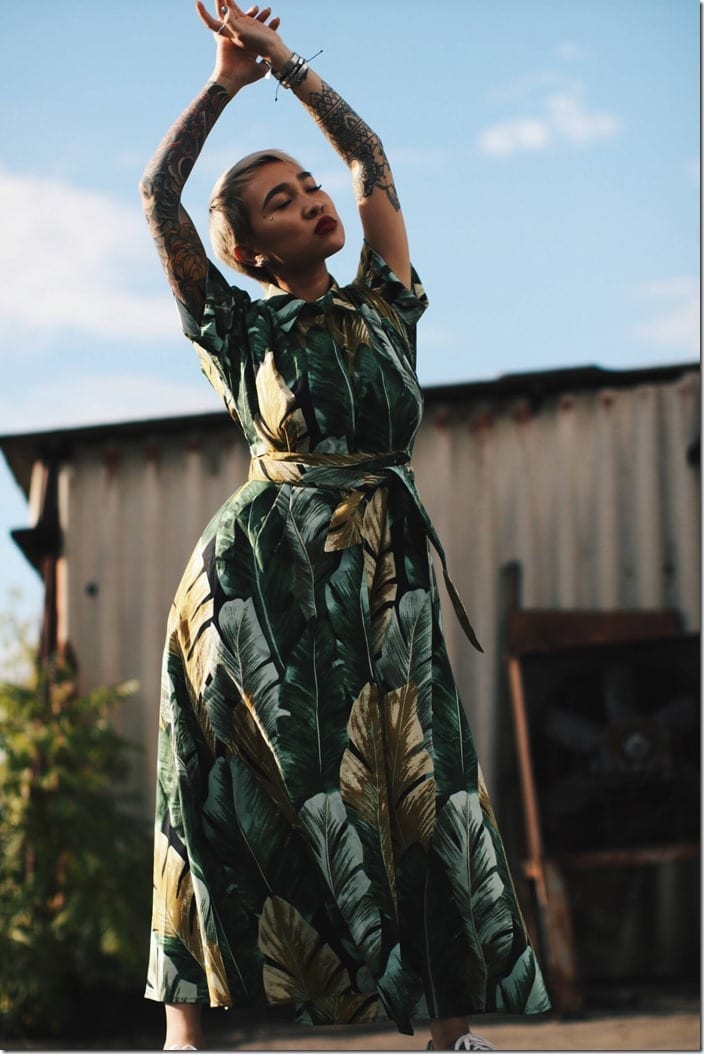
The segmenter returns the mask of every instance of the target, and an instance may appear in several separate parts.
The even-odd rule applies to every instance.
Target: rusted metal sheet
[[[501,568],[514,561],[522,568],[522,604],[530,608],[586,608],[607,610],[658,607],[676,608],[686,630],[700,626],[699,470],[687,456],[699,434],[699,377],[694,371],[671,383],[554,392],[540,401],[523,398],[429,403],[414,458],[421,493],[445,544],[452,573],[471,613],[486,655],[469,654],[451,617],[446,619],[447,640],[479,746],[492,775],[504,749],[497,736],[508,707],[496,705],[501,670],[498,575]]]

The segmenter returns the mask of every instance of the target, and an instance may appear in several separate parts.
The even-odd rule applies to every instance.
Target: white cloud
[[[687,276],[680,276],[643,283],[634,290],[635,296],[640,300],[647,302],[652,312],[650,320],[637,326],[635,332],[638,337],[655,346],[687,353],[700,354],[700,292],[698,279]]]
[[[133,374],[109,375],[80,375],[49,383],[32,385],[24,397],[0,398],[0,418],[4,434],[162,417],[224,409],[224,405],[205,379],[196,372],[193,383],[167,381],[158,376]]]
[[[576,97],[565,94],[556,94],[549,97],[546,102],[549,123],[557,135],[578,146],[585,146],[592,142],[614,137],[621,129],[621,122],[619,118],[607,112],[589,111]]]
[[[29,333],[41,337],[68,330],[97,338],[127,336],[133,340],[152,340],[174,335],[174,310],[166,287],[158,296],[142,293],[139,287],[152,282],[160,268],[136,200],[132,209],[106,194],[82,189],[52,178],[17,174],[0,168],[0,212],[3,234],[0,240],[0,334],[7,338],[26,339]]]
[[[620,118],[610,112],[590,110],[583,100],[583,89],[576,83],[562,90],[548,95],[543,99],[540,113],[498,122],[481,132],[478,139],[478,147],[481,153],[491,157],[507,157],[519,152],[543,150],[555,142],[581,147],[612,138],[619,134],[622,126]]]
[[[507,157],[518,151],[544,149],[552,140],[551,129],[546,121],[535,118],[520,118],[498,123],[485,130],[479,137],[479,148],[481,152],[493,157]]]
[[[580,94],[584,89],[580,81],[560,71],[548,69],[530,71],[512,81],[490,89],[487,94],[488,101],[494,105],[539,105],[547,91]]]

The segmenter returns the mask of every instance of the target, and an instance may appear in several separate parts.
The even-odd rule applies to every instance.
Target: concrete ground
[[[501,1051],[645,1051],[650,1050],[673,1051],[701,1051],[700,1016],[691,1012],[679,1012],[674,1014],[603,1017],[569,1021],[554,1020],[513,1023],[481,1024],[481,1033]],[[295,1031],[271,1029],[255,1036],[230,1033],[227,1044],[222,1046],[222,1036],[209,1048],[213,1050],[231,1050],[348,1051],[423,1050],[429,1037],[425,1030],[418,1030],[414,1036],[401,1036],[393,1029],[325,1029],[305,1030],[300,1028]]]
[[[608,1016],[594,1015],[585,1019],[566,1021],[557,1019],[514,1023],[493,1023],[489,1020],[481,1025],[481,1033],[502,1051],[698,1051],[702,1049],[700,1015],[691,1009],[668,1013]],[[294,1026],[273,1025],[241,1030],[233,1029],[211,1036],[210,1051],[419,1051],[425,1049],[428,1033],[420,1028],[414,1036],[401,1036],[394,1030],[387,1028],[324,1028],[310,1029]],[[8,1042],[4,1050],[62,1051],[159,1049],[159,1040],[151,1036],[147,1044],[135,1036],[123,1045],[115,1042],[115,1038],[102,1043],[83,1040],[79,1044],[54,1040],[49,1045],[38,1041]]]
[[[699,1051],[702,1047],[699,991],[690,991],[687,995],[654,993],[626,1004],[613,1003],[609,1009],[595,1007],[579,1017],[561,1018],[554,1014],[526,1018],[489,1016],[474,1020],[473,1026],[501,1051]],[[278,1010],[265,1019],[259,1015],[209,1010],[205,1018],[209,1051],[420,1051],[425,1049],[429,1036],[427,1028],[419,1026],[414,1036],[402,1036],[392,1027],[374,1025],[370,1026],[317,1028],[298,1026]],[[143,1014],[129,1011],[108,1026],[105,1039],[94,1039],[95,1031],[78,1039],[28,1040],[0,1040],[0,1051],[119,1051],[159,1050],[163,1042],[162,1008],[156,1004],[142,1001]]]

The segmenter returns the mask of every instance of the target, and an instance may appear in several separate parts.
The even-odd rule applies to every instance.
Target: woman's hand
[[[268,67],[267,62],[262,62],[261,58],[268,60],[273,56],[288,55],[290,50],[286,48],[277,32],[280,21],[279,17],[270,18],[271,8],[267,7],[261,10],[256,5],[243,12],[232,0],[218,0],[218,17],[213,17],[207,10],[201,0],[196,0],[197,12],[202,21],[215,35],[217,47],[215,70],[212,79],[222,84],[233,94],[243,86],[255,82],[267,74]]]

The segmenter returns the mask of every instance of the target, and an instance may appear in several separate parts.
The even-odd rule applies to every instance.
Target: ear
[[[257,266],[257,253],[249,247],[239,244],[234,247],[234,256],[239,263],[246,266]]]

